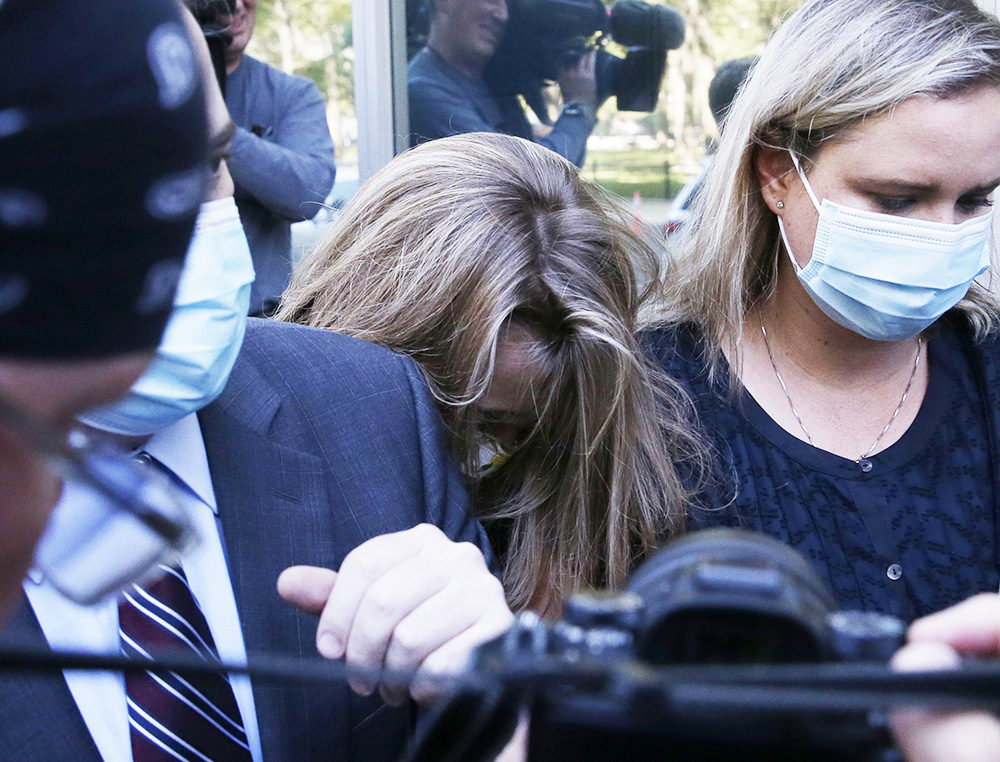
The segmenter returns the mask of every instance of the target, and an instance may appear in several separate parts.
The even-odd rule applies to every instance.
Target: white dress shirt
[[[190,587],[204,614],[221,658],[225,661],[246,663],[246,652],[234,595],[217,522],[217,507],[204,444],[196,415],[192,414],[152,437],[143,449],[169,469],[184,487],[183,491],[199,541],[180,561]],[[32,572],[24,587],[29,601],[50,646],[55,649],[89,650],[101,653],[120,654],[117,601],[113,598],[91,607],[79,605],[62,596],[36,572]],[[123,676],[119,673],[68,671],[63,673],[72,696],[105,762],[132,762],[131,746]],[[231,681],[245,727],[253,762],[263,762],[259,732],[251,685],[248,677],[233,675]],[[67,488],[61,501],[80,501],[79,510],[87,510],[87,497]]]

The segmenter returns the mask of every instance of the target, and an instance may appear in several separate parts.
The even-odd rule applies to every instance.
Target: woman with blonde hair
[[[575,167],[548,150],[527,141],[496,134],[470,134],[430,142],[397,157],[363,186],[295,275],[278,314],[280,319],[333,330],[383,345],[414,358],[421,365],[451,433],[456,458],[468,476],[472,503],[504,562],[504,582],[510,606],[557,613],[562,597],[577,587],[620,586],[635,561],[683,527],[687,495],[677,469],[696,475],[700,466],[698,445],[686,425],[685,397],[669,385],[642,356],[634,336],[639,308],[648,289],[657,282],[657,255],[637,236],[609,198],[580,178]]]
[[[909,621],[999,585],[1000,348],[995,333],[1000,305],[989,289],[993,192],[1000,181],[1000,23],[969,0],[809,0],[779,28],[734,102],[689,235],[673,263],[660,314],[662,325],[646,335],[649,351],[696,398],[700,422],[734,481],[723,494],[705,497],[699,524],[739,524],[767,532],[797,547],[829,582],[842,606],[892,613]]]

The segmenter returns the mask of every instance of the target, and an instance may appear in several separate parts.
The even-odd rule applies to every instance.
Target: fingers
[[[396,671],[416,671],[431,656],[452,642],[453,661],[462,666],[469,651],[496,631],[500,621],[506,626],[511,618],[499,581],[488,571],[480,551],[470,543],[433,542],[420,553],[385,574],[370,587],[360,603],[348,639],[346,653],[348,665],[385,668]],[[351,676],[352,688],[364,695],[372,693],[377,686],[370,676],[358,673]],[[382,695],[391,704],[404,700],[407,686],[389,683],[383,686]]]
[[[507,606],[501,583],[484,569],[484,573],[455,575],[445,588],[415,609],[396,626],[385,654],[385,666],[391,670],[419,670],[417,678],[410,687],[410,693],[415,700],[425,703],[437,697],[441,683],[432,676],[457,674],[464,668],[472,651],[477,647],[505,632],[514,620]],[[390,703],[405,698],[405,686],[387,685],[382,690],[383,697]]]
[[[566,103],[576,102],[589,104],[596,109],[597,105],[596,62],[596,55],[593,51],[578,59],[575,63],[561,69],[559,73],[559,85],[562,96]]]
[[[447,586],[451,576],[463,570],[448,562],[449,549],[441,549],[431,553],[423,552],[400,563],[370,585],[359,601],[354,619],[346,638],[345,654],[349,665],[371,667],[389,666],[385,661],[386,652],[397,628],[408,615]],[[457,617],[451,617],[443,620],[425,622],[422,629],[410,628],[415,651],[423,650],[422,642],[441,643],[454,633],[449,626]],[[350,677],[352,688],[363,696],[372,693],[377,686],[377,682],[358,674]],[[397,665],[400,669],[415,668],[416,664],[408,662]]]
[[[960,665],[960,658],[957,652],[946,644],[940,643],[921,643],[906,646],[896,653],[891,660],[891,665],[895,670],[906,672],[929,670],[939,670],[955,668]]]
[[[277,589],[282,598],[289,603],[307,613],[315,615],[321,614],[333,589],[337,579],[337,573],[328,569],[309,566],[296,566],[283,570],[277,581]]]
[[[317,649],[327,658],[345,657],[353,690],[367,696],[379,687],[388,703],[401,703],[413,686],[388,684],[380,686],[373,671],[384,667],[392,671],[449,673],[462,669],[472,649],[504,632],[514,619],[506,604],[502,585],[490,572],[479,549],[472,544],[451,542],[437,527],[421,525],[405,531],[373,538],[352,551],[344,560],[338,572],[305,566],[287,568],[278,579],[279,593],[295,606],[320,616],[317,632]],[[414,695],[427,698],[436,692],[432,679],[426,678]]]
[[[511,739],[493,762],[524,762],[527,760],[528,748],[528,736],[530,715],[526,710],[522,710],[520,714],[518,724]]]
[[[937,642],[947,644],[962,654],[989,657],[1000,657],[1000,594],[986,593],[975,596],[947,609],[914,622],[908,632],[909,643]]]
[[[985,712],[958,712],[946,713],[915,710],[896,711],[892,715],[893,732],[907,762],[1000,762],[1000,724],[995,717]],[[901,671],[913,671],[954,668],[961,662],[958,653],[945,643],[923,642],[909,645],[899,651],[892,661],[892,666]]]
[[[436,700],[440,695],[442,684],[436,677],[458,674],[464,670],[474,649],[504,633],[511,625],[513,617],[504,604],[503,611],[485,615],[460,634],[449,641],[424,659],[417,676],[410,688],[410,694],[417,703],[426,704]]]
[[[596,51],[591,51],[576,59],[576,60],[560,68],[560,76],[571,73],[593,78],[596,72]]]
[[[905,671],[954,668],[960,663],[960,654],[988,657],[1000,657],[1000,596],[993,594],[981,594],[943,611],[916,621],[910,628],[908,634],[909,645],[899,651],[891,662],[894,668]],[[986,712],[956,712],[948,713],[907,710],[894,712],[892,716],[894,735],[908,762],[1000,762],[1000,720]]]
[[[467,576],[453,578],[439,593],[428,599],[402,620],[395,629],[385,654],[385,666],[390,669],[403,669],[414,668],[449,641],[461,635],[478,622],[485,620],[492,622],[495,618],[506,630],[513,618],[506,605],[501,584],[491,575],[471,579]]]
[[[322,612],[317,632],[317,648],[324,657],[333,659],[340,658],[345,654],[348,636],[351,631],[359,605],[370,587],[387,572],[420,551],[435,531],[443,536],[436,528],[423,525],[406,531],[383,535],[371,539],[356,548],[346,557],[339,570],[338,583],[334,587]]]

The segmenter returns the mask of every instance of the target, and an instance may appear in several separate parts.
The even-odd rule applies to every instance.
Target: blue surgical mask
[[[224,387],[242,344],[254,272],[248,244],[233,197],[202,204],[174,302],[174,308],[152,363],[121,400],[78,417],[82,422],[97,429],[130,436],[142,436],[155,433],[204,407],[216,398]]]
[[[802,285],[822,311],[835,322],[869,339],[887,341],[903,340],[919,334],[964,298],[975,278],[988,269],[990,262],[989,240],[993,213],[985,214],[958,224],[937,223],[854,209],[824,199],[821,205],[800,166],[799,158],[792,153],[793,162],[819,217],[811,259],[805,267],[800,267],[792,253],[781,217],[778,222],[784,245]]]

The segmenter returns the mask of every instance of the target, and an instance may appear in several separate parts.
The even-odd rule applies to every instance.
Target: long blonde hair
[[[687,424],[691,411],[686,397],[645,360],[635,340],[637,313],[646,292],[638,287],[637,269],[649,289],[657,284],[658,256],[636,235],[608,197],[582,180],[574,166],[545,148],[517,138],[480,132],[433,141],[395,158],[360,189],[294,276],[277,318],[338,331],[383,345],[414,358],[422,366],[448,426],[458,460],[474,464],[475,403],[491,384],[498,339],[513,321],[534,337],[531,352],[543,369],[533,386],[537,424],[525,443],[497,473],[470,483],[476,513],[487,526],[498,523],[508,538],[504,578],[509,602],[516,608],[555,609],[567,593],[580,586],[620,586],[634,562],[664,538],[682,531],[688,496],[677,469],[696,476],[703,467],[701,446]]]
[[[717,368],[723,342],[736,358],[746,314],[772,293],[776,285],[779,239],[776,218],[764,203],[754,163],[760,146],[787,148],[811,161],[824,143],[865,119],[883,114],[914,96],[948,97],[984,85],[1000,86],[1000,23],[967,0],[809,0],[779,28],[734,101],[721,138],[720,147],[692,216],[691,231],[672,265],[658,313],[661,321],[697,323],[708,341],[713,371]],[[1000,302],[985,286],[976,283],[956,308],[966,315],[980,338],[996,324]]]

